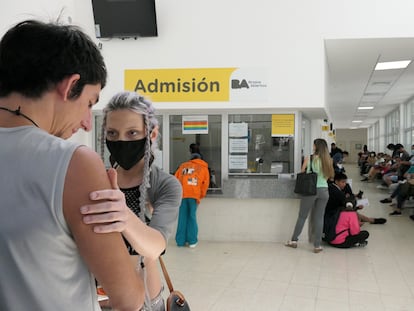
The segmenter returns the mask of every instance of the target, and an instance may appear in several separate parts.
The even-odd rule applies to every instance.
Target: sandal
[[[319,253],[323,251],[323,248],[321,247],[315,247],[314,249],[314,253]]]
[[[285,245],[285,246],[293,248],[297,248],[297,241],[292,241],[290,240],[286,242]]]

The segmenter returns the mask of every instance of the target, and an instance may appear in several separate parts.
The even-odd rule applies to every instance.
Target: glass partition
[[[294,169],[294,137],[288,136],[272,136],[272,114],[266,114],[229,115],[229,174],[270,174],[293,173]]]
[[[221,167],[221,146],[222,142],[221,133],[221,115],[210,115],[200,116],[194,115],[190,116],[174,115],[170,115],[169,119],[170,123],[170,173],[173,174],[180,164],[190,159],[189,144],[194,143],[199,145],[200,151],[204,161],[208,162],[210,174],[210,189],[220,189],[222,176]]]

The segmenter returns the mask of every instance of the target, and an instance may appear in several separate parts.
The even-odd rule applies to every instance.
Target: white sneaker
[[[189,248],[195,248],[196,247],[198,243],[194,243],[196,244],[191,244],[190,243]]]

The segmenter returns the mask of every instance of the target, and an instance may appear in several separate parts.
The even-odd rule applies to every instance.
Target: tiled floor
[[[369,199],[370,205],[363,210],[366,215],[387,218],[388,222],[384,225],[375,225],[365,224],[364,229],[370,232],[368,247],[342,250],[326,246],[321,254],[311,253],[312,246],[305,241],[300,242],[298,249],[287,248],[281,243],[224,243],[200,241],[196,248],[178,248],[171,242],[164,258],[175,288],[185,294],[193,311],[243,310],[264,311],[300,311],[377,311],[414,310],[414,222],[408,217],[414,210],[410,208],[405,209],[402,216],[389,218],[388,214],[391,210],[390,204],[380,204],[379,200],[388,196],[387,190],[376,189],[377,183],[361,183],[356,164],[349,164],[345,166],[347,176],[353,179],[353,189],[356,193],[360,189],[364,191],[364,197]],[[286,240],[290,237],[291,232],[286,232]]]

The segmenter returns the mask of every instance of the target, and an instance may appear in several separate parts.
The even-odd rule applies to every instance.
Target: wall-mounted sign
[[[182,133],[185,134],[208,134],[208,116],[183,116],[182,119]]]
[[[142,95],[148,97],[154,102],[179,102],[222,101],[263,101],[267,100],[267,73],[266,69],[258,68],[195,68],[173,69],[149,69],[139,70],[129,69],[125,70],[125,89],[137,92]]]
[[[295,115],[293,114],[273,114],[272,117],[272,137],[290,137],[294,136],[295,124],[294,119],[295,121]]]

